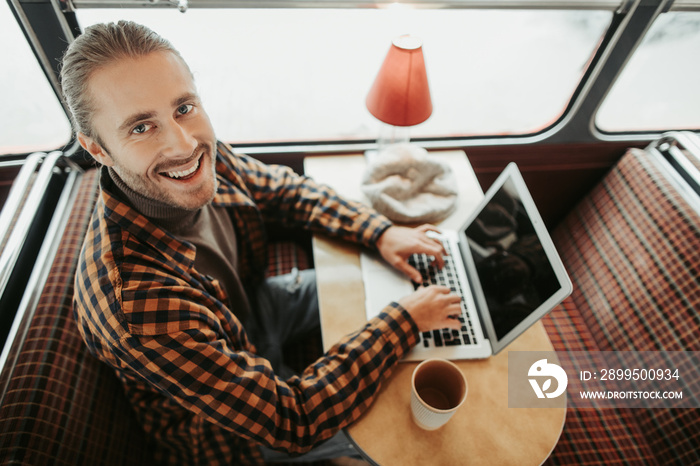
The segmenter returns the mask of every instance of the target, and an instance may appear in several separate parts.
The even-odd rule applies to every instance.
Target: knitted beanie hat
[[[368,165],[362,184],[362,190],[376,210],[395,222],[402,223],[435,223],[447,217],[454,209],[458,193],[456,179],[449,166],[439,161],[431,159],[426,150],[411,144],[396,144],[388,147],[376,155]]]

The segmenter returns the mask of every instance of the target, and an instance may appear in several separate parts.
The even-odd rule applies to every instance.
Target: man
[[[313,273],[302,274],[300,283],[285,278],[263,281],[266,221],[323,232],[378,249],[384,258],[416,280],[420,274],[406,262],[410,253],[421,252],[434,256],[441,267],[443,248],[425,234],[432,226],[412,229],[394,226],[371,209],[341,199],[333,191],[282,167],[266,166],[218,142],[198,96],[189,67],[169,43],[145,27],[128,22],[92,26],[71,45],[64,56],[61,81],[80,145],[101,164],[101,192],[85,242],[76,278],[75,312],[81,332],[91,352],[115,369],[152,443],[157,461],[172,464],[223,464],[258,463],[278,457],[320,451],[328,457],[346,454],[341,430],[360,415],[399,359],[417,342],[419,331],[441,328],[458,328],[459,298],[444,287],[426,287],[388,306],[381,315],[347,337],[299,375],[287,374],[281,361],[280,340],[318,325]]]

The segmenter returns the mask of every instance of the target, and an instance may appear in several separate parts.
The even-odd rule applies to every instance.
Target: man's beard
[[[206,168],[201,166],[207,158],[210,164],[212,182],[197,186],[197,191],[191,193],[187,198],[192,199],[201,197],[200,201],[193,205],[185,205],[174,197],[171,192],[155,184],[148,177],[133,172],[119,163],[112,157],[114,164],[113,168],[125,184],[134,191],[149,199],[177,208],[194,211],[211,202],[216,193],[215,154],[210,144],[202,142],[195,149],[192,154],[186,160],[173,163],[169,161],[162,166],[158,166],[156,171],[158,177],[162,173],[176,167],[186,165],[201,156],[200,167],[196,170],[202,170]],[[208,176],[204,172],[197,176]],[[203,192],[202,189],[208,189],[208,193]]]

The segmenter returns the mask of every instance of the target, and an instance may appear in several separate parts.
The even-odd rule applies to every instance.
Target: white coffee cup
[[[428,359],[420,363],[415,369],[412,376],[411,408],[414,421],[421,428],[427,430],[435,430],[444,425],[464,402],[467,396],[468,386],[466,378],[457,365],[445,359]]]

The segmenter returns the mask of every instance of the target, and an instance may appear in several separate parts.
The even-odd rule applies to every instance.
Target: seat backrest
[[[608,351],[639,350],[700,351],[700,341],[697,337],[700,326],[700,285],[698,273],[700,267],[700,214],[680,196],[671,182],[645,150],[631,149],[614,168],[575,209],[555,231],[554,237],[576,289],[572,296],[601,350]]]
[[[11,367],[5,367],[0,377],[0,431],[0,464],[57,465],[127,465],[152,464],[143,432],[117,378],[112,370],[89,354],[79,332],[73,316],[72,305],[74,275],[84,237],[98,193],[98,170],[92,169],[82,176],[75,201],[57,253],[28,326],[26,337],[14,343],[10,351]]]
[[[553,236],[574,284],[571,298],[586,328],[588,345],[603,351],[700,351],[700,213],[678,191],[676,182],[662,163],[645,150],[631,149],[581,203],[566,217]],[[700,408],[682,409],[632,409],[633,413],[653,450],[663,464],[688,464],[700,462]]]

